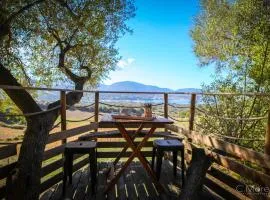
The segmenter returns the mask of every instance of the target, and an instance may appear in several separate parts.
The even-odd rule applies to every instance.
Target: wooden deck
[[[159,194],[156,189],[146,172],[141,166],[140,162],[133,162],[128,168],[124,174],[120,179],[114,189],[112,189],[108,195],[105,195],[104,192],[106,185],[106,173],[108,170],[108,163],[102,162],[98,162],[98,178],[97,191],[96,195],[92,195],[90,187],[89,166],[85,167],[77,171],[73,175],[73,181],[72,185],[67,186],[67,190],[65,198],[61,197],[62,191],[62,182],[52,187],[41,195],[41,200],[48,200],[71,199],[77,200],[98,199],[127,199],[131,200],[136,199],[168,199],[172,200],[177,199],[181,191],[181,172],[179,168],[176,177],[173,176],[173,172],[171,163],[167,160],[163,160],[162,171],[160,181],[165,188],[166,192],[162,194]],[[215,199],[206,195],[210,198],[203,197],[203,199]]]

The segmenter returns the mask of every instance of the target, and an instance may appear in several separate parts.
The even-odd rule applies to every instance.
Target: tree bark
[[[7,180],[7,199],[14,200],[19,200],[23,199],[28,200],[34,200],[39,198],[40,179],[42,162],[43,155],[50,130],[52,127],[59,114],[59,109],[46,113],[29,117],[26,118],[27,126],[20,151],[16,168],[11,173]],[[41,111],[40,107],[26,90],[4,90],[7,94],[20,109],[24,114],[27,113],[37,112]],[[0,63],[0,72],[1,76],[0,83],[2,85],[6,85],[21,86],[7,69]],[[66,95],[67,101],[67,105],[72,105],[79,102],[83,95],[83,93],[75,92],[71,92]],[[83,89],[84,82],[78,82],[75,87],[78,90]],[[48,106],[49,109],[60,105],[60,101],[56,101]]]
[[[39,191],[42,160],[44,151],[49,133],[49,131],[52,127],[59,114],[59,109],[47,113],[29,117],[26,118],[27,126],[20,151],[16,168],[11,173],[7,180],[7,199],[16,200],[27,199],[34,200],[39,198]],[[26,90],[14,90],[4,89],[6,93],[16,105],[24,114],[29,113],[39,112],[42,110],[37,103]],[[43,0],[37,0],[26,5],[16,12],[12,13],[6,20],[0,24],[0,46],[3,45],[4,38],[10,34],[10,27],[12,22],[22,13],[36,5],[45,1]],[[21,86],[9,71],[0,63],[0,85]],[[84,93],[71,92],[67,94],[67,105],[72,105],[80,101]],[[75,90],[82,90],[86,79],[79,79],[75,84]],[[56,101],[47,107],[50,108],[60,105],[60,101]],[[63,4],[63,7],[68,8],[68,4]],[[57,2],[63,2],[57,0]]]
[[[211,157],[206,154],[204,149],[200,148],[193,148],[192,151],[192,157],[191,164],[187,171],[187,180],[182,192],[181,192],[180,196],[180,200],[196,200],[201,198],[199,196],[202,191],[202,189],[204,181],[205,176],[208,169],[211,165],[212,161]]]

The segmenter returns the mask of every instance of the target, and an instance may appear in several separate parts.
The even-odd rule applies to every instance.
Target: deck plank
[[[132,170],[130,166],[129,165],[125,173],[124,178],[126,191],[126,195],[128,200],[133,200],[137,199],[136,190],[135,192],[134,183],[132,177],[133,170]]]
[[[147,199],[147,191],[146,193],[143,183],[144,185],[144,179],[142,177],[142,173],[144,173],[145,169],[144,171],[138,162],[134,162],[131,166],[131,169],[134,170],[135,173],[132,174],[133,180],[136,185],[137,190],[139,198],[145,200],[143,199]]]
[[[88,189],[89,184],[88,186],[89,180],[88,182],[89,174],[89,165],[87,165],[87,167],[83,169],[82,170],[82,174],[79,181],[79,184],[77,184],[77,188],[75,190],[73,195],[71,199],[78,200],[84,200],[85,196],[86,196],[86,192]]]
[[[120,178],[116,186],[108,193],[107,198],[104,193],[105,189],[107,186],[107,173],[110,163],[104,162],[98,162],[98,173],[97,190],[95,195],[92,195],[91,186],[91,177],[89,177],[89,167],[87,166],[79,170],[73,174],[73,184],[68,186],[67,185],[66,196],[64,199],[62,196],[62,184],[61,182],[48,190],[42,195],[41,200],[58,200],[63,199],[86,200],[103,200],[107,199],[112,200],[125,200],[123,199],[133,200],[137,199],[144,200],[144,199],[151,200],[159,199],[164,200],[173,200],[179,198],[178,194],[179,195],[181,183],[181,176],[180,169],[178,169],[176,178],[173,176],[173,172],[171,163],[167,160],[163,160],[162,171],[160,182],[166,187],[167,193],[158,194],[150,178],[139,162],[134,162],[129,166],[125,172]],[[115,188],[117,188],[117,198],[116,196],[116,192]]]
[[[124,176],[125,178],[125,173],[127,173],[127,171],[125,171],[123,175],[119,178],[117,185],[117,195],[119,200],[123,200],[127,199],[126,194],[125,187],[125,183]],[[122,169],[122,165],[120,162],[119,165],[116,167],[121,167]]]

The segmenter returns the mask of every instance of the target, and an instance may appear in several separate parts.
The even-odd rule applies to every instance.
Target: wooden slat
[[[94,138],[108,138],[117,137],[121,137],[121,135],[118,130],[113,130],[115,131],[108,131],[98,132],[94,132],[86,134],[83,135],[78,138],[78,140],[90,140]]]
[[[43,159],[44,160],[50,159],[51,158],[59,154],[64,152],[65,144],[58,146],[54,148],[48,150],[44,152]]]
[[[99,126],[98,125],[97,123],[91,123],[91,124],[75,128],[64,131],[61,131],[56,133],[50,134],[48,139],[47,144],[58,141],[59,140],[66,139],[66,138],[75,136],[95,129]]]
[[[9,164],[0,168],[0,179],[6,178],[10,172],[10,171],[14,169],[17,163],[18,162],[13,162],[15,163]]]
[[[56,184],[60,181],[62,180],[63,174],[62,172],[61,172],[57,174],[51,178],[47,180],[41,184],[41,190],[40,194],[41,193],[55,184]],[[77,163],[73,166],[73,172],[76,171],[81,168],[87,164],[88,164],[89,160],[90,159],[86,158]]]
[[[54,162],[49,164],[41,169],[41,177],[43,177],[60,168],[63,167],[64,159],[62,158]]]
[[[254,182],[263,186],[270,186],[270,176],[251,168],[244,165],[232,159],[225,156],[220,155],[216,153],[206,150],[209,155],[211,155],[216,163],[240,175],[241,176],[246,178]],[[185,145],[188,146],[190,145]]]
[[[109,124],[101,123],[103,124],[99,124],[99,128],[117,128],[117,126],[115,124],[111,124],[107,123]],[[127,128],[138,128],[139,126],[135,124],[124,124],[124,127]],[[164,128],[164,125],[160,124],[155,125],[156,128]],[[145,124],[144,128],[150,128],[153,126],[150,124]]]
[[[207,173],[214,177],[218,179],[232,188],[236,188],[237,186],[246,187],[245,184],[234,178],[228,174],[223,172],[217,168],[213,166],[211,166],[211,168]]]
[[[62,167],[63,167],[64,163],[64,159],[62,158],[54,162],[47,165],[41,169],[41,177],[43,177]],[[75,154],[73,158],[74,161],[79,158],[84,156],[86,154]]]
[[[83,135],[79,137],[79,140],[90,140],[94,138],[122,138],[122,136],[119,132],[118,130],[114,131],[106,131],[102,132],[90,133]],[[178,139],[180,138],[179,136],[175,134],[171,134],[171,132],[156,132],[150,136],[154,138],[157,137],[165,137]],[[144,137],[147,132],[148,131],[142,131],[142,133],[138,133],[136,137],[137,138]],[[128,131],[129,134],[132,134],[132,131]],[[133,132],[135,133],[134,130]]]
[[[4,186],[0,188],[0,199],[4,199],[6,196],[6,192],[7,194],[6,190],[6,186]]]
[[[98,142],[97,145],[98,148],[121,148],[121,147],[123,148],[126,144],[126,142]],[[153,142],[149,141],[143,146],[146,147],[151,147],[153,146]],[[141,142],[136,142],[134,143],[138,145]]]
[[[4,146],[0,148],[0,159],[4,159],[8,157],[13,156],[17,154],[16,144],[12,144],[10,145]]]
[[[232,192],[228,190],[228,186],[227,186],[223,184],[219,181],[218,181],[213,177],[209,175],[206,175],[206,177],[204,183],[206,186],[219,195],[225,199],[233,200],[237,200],[246,199],[248,198],[242,198],[237,195],[233,194]],[[243,194],[242,196],[244,196]]]
[[[119,153],[120,152],[98,152],[98,158],[115,158]],[[143,151],[142,154],[147,157],[151,157],[152,155],[152,151]],[[125,152],[123,155],[123,157],[129,157],[131,154],[131,152]]]
[[[240,193],[252,199],[267,199],[265,195],[257,193],[245,192],[249,190],[247,190],[247,185],[246,185],[240,181],[229,175],[221,171],[217,168],[212,166],[210,170],[207,173],[213,177],[219,180],[230,187],[234,189],[238,189],[240,186],[243,191],[243,193]],[[270,199],[269,197],[268,199]]]
[[[40,193],[41,193],[46,190],[48,189],[59,182],[60,181],[62,180],[63,174],[62,172],[52,177],[44,182],[40,185]]]
[[[174,125],[166,125],[167,128],[172,131],[180,133],[192,139],[192,142],[202,144],[212,148],[218,149],[237,157],[242,159],[243,160],[258,164],[262,167],[269,168],[270,168],[270,156],[266,155],[267,154],[260,153],[250,149],[237,145],[227,142],[221,140],[214,137],[210,137],[206,135],[203,135],[197,132],[191,131],[193,132],[191,132],[180,127],[178,127]]]
[[[250,180],[263,186],[267,186],[270,187],[270,176],[263,173],[255,170],[251,168],[237,162],[227,157],[211,152],[208,153],[211,154],[212,154],[214,159],[216,163],[223,166],[228,169],[235,172],[243,177],[244,177]]]

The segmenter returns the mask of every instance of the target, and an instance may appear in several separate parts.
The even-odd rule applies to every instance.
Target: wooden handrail
[[[171,131],[182,134],[189,138],[195,143],[201,144],[211,148],[217,149],[222,151],[225,153],[232,155],[241,159],[242,160],[248,161],[269,169],[270,169],[270,156],[244,147],[218,139],[212,136],[203,135],[195,131],[190,131],[181,127],[180,127],[173,125],[166,125],[166,128]]]

